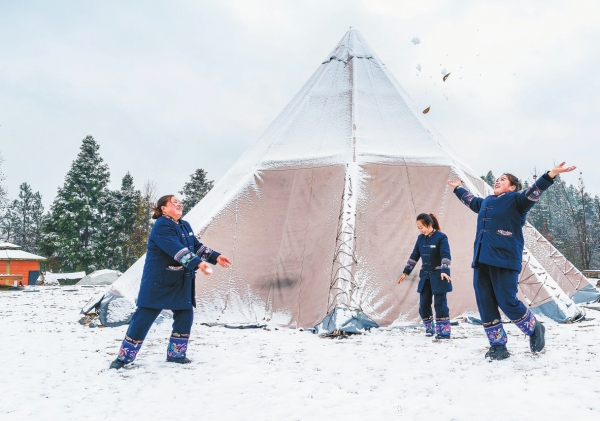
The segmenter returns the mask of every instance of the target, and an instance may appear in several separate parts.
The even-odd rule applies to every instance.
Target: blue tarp
[[[600,297],[600,291],[596,288],[591,285],[587,285],[574,294],[571,298],[576,304],[594,301],[598,300]]]

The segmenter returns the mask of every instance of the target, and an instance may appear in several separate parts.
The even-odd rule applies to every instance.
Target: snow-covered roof
[[[21,246],[11,243],[7,242],[4,242],[0,243],[0,249],[13,248],[21,248]]]
[[[45,257],[40,256],[20,250],[9,249],[0,250],[0,260],[46,260]]]

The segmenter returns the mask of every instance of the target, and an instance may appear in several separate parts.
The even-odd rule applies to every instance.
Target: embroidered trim
[[[435,327],[437,335],[445,338],[450,337],[451,333],[451,328],[450,321],[447,317],[442,319],[436,319]]]
[[[462,196],[460,200],[464,204],[468,207],[470,207],[470,204],[472,200],[474,197],[474,195],[467,191]]]
[[[512,232],[503,230],[497,230],[497,233],[504,236],[512,236],[513,234]]]
[[[188,248],[184,248],[179,251],[178,251],[174,257],[175,260],[180,262],[181,264],[181,259],[185,254],[190,252]]]
[[[203,261],[207,261],[210,257],[213,251],[212,249],[203,245],[198,251],[197,253],[196,253],[198,257],[200,257]]]
[[[528,309],[527,312],[520,320],[514,322],[517,327],[524,333],[529,336],[531,336],[535,330],[536,320],[532,313]]]
[[[191,260],[193,259],[194,255],[190,252],[189,252],[183,256],[179,261],[181,264],[187,268],[188,265]]]
[[[139,341],[131,339],[126,335],[119,350],[119,354],[116,358],[126,364],[128,364],[134,361],[142,345],[143,341]]]
[[[173,333],[170,338],[170,339],[167,351],[167,356],[171,358],[182,359],[186,357],[186,353],[189,339],[189,334],[181,334]]]
[[[445,269],[449,269],[451,264],[451,260],[446,258],[443,258],[441,261],[441,267]]]
[[[525,192],[527,198],[531,201],[537,202],[542,194],[542,190],[538,188],[538,186],[534,183],[527,189],[526,194]]]
[[[418,263],[410,258],[407,262],[407,263],[404,270],[412,271],[416,265]]]
[[[484,329],[487,337],[491,346],[506,345],[507,341],[507,336],[505,331],[504,331],[502,323],[498,323],[496,324],[491,324],[487,326],[484,323]]]
[[[177,220],[165,214],[162,215],[162,216],[176,223],[176,224],[180,224],[179,220]]]

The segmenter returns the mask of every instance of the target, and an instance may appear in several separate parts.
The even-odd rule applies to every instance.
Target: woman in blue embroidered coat
[[[504,174],[497,179],[494,185],[494,194],[485,198],[477,197],[460,186],[461,181],[448,181],[449,185],[455,187],[454,191],[458,199],[478,215],[477,228],[472,265],[474,269],[474,287],[477,304],[490,347],[485,357],[494,360],[507,359],[510,355],[506,347],[507,337],[502,325],[499,309],[514,322],[519,329],[529,336],[531,352],[539,352],[545,347],[545,328],[536,319],[527,307],[517,298],[518,276],[522,269],[522,256],[524,245],[522,228],[526,221],[526,215],[539,199],[542,193],[553,184],[554,177],[559,174],[572,171],[575,167],[564,167],[564,162],[538,178],[527,190],[520,192],[521,184],[515,175]]]
[[[447,236],[440,231],[439,223],[435,215],[422,213],[417,216],[417,228],[421,233],[418,237],[414,248],[401,276],[398,280],[398,284],[402,283],[406,277],[411,273],[420,258],[422,259],[422,267],[419,274],[420,278],[417,290],[420,294],[420,300],[419,313],[425,326],[427,336],[431,336],[435,333],[437,339],[450,339],[451,329],[446,294],[452,290],[450,274],[451,254]],[[436,319],[434,324],[432,309],[432,296]]]
[[[199,269],[206,275],[210,275],[212,271],[208,264],[218,264],[226,269],[232,263],[225,257],[205,246],[197,240],[189,223],[180,219],[182,215],[182,207],[180,202],[174,195],[166,195],[159,199],[155,208],[153,217],[156,221],[149,236],[147,251],[137,302],[137,309],[133,316],[116,360],[112,362],[110,368],[119,369],[134,360],[152,324],[163,309],[173,310],[173,329],[167,351],[167,361],[186,364],[191,362],[185,355],[193,321],[193,308],[196,304],[195,297],[195,271]]]

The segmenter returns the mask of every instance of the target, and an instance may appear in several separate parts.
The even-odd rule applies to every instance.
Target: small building
[[[0,285],[14,285],[16,280],[17,285],[35,285],[37,279],[39,275],[40,267],[40,262],[46,260],[46,258],[20,250],[21,246],[6,242],[0,243]]]

